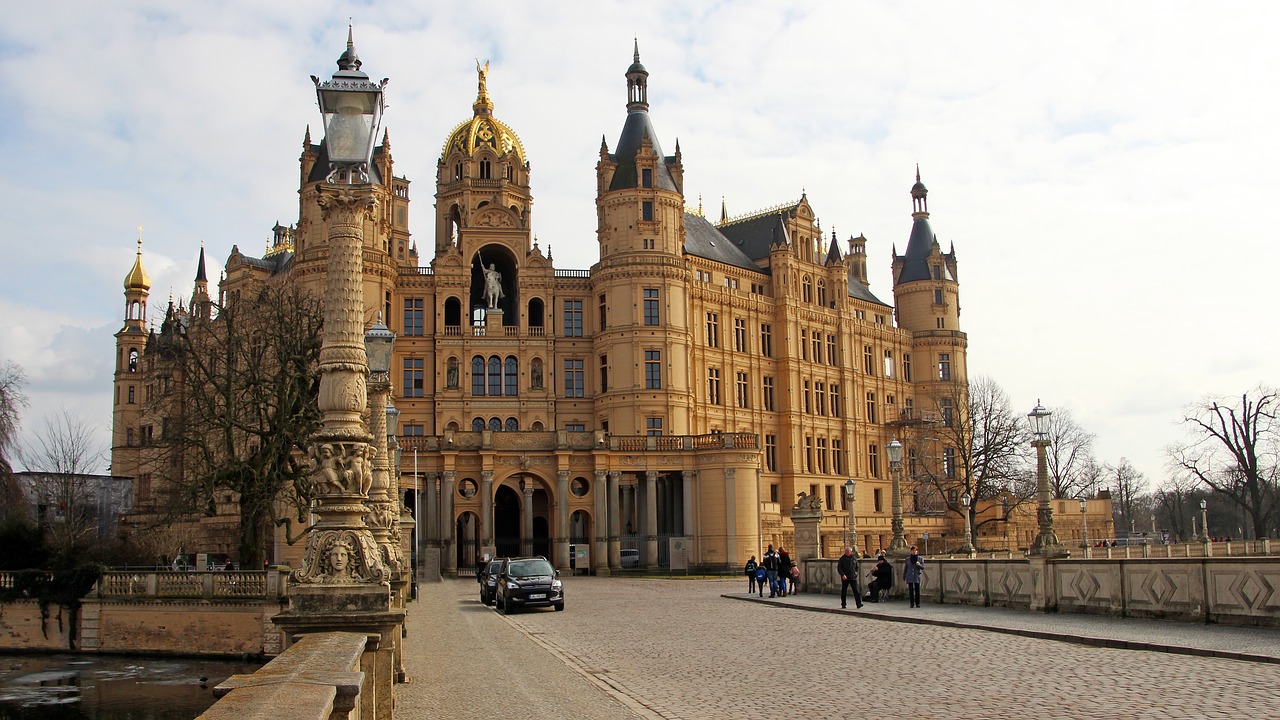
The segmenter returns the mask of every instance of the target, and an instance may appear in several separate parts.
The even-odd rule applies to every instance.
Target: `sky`
[[[352,21],[357,50],[371,78],[389,77],[386,118],[398,174],[412,180],[411,231],[429,248],[435,168],[444,139],[472,110],[478,61],[490,60],[488,85],[497,116],[519,134],[532,166],[533,230],[560,268],[587,268],[595,262],[595,170],[601,138],[615,146],[625,118],[625,72],[636,40],[649,75],[651,116],[665,151],[683,150],[686,202],[718,220],[722,199],[732,216],[808,196],[827,235],[866,235],[872,292],[891,302],[891,248],[905,249],[911,226],[910,190],[918,162],[937,238],[958,253],[962,329],[969,334],[969,374],[990,376],[1007,391],[1016,409],[1063,408],[1096,437],[1095,455],[1113,465],[1124,456],[1154,484],[1167,476],[1165,447],[1186,437],[1180,419],[1193,402],[1278,384],[1275,278],[1280,252],[1268,229],[1279,189],[1280,136],[1277,132],[1280,2],[775,2],[425,2],[72,0],[14,6],[0,30],[0,362],[17,362],[29,376],[23,438],[64,409],[95,427],[105,451],[110,441],[113,336],[124,319],[123,279],[132,265],[140,226],[154,318],[170,297],[188,297],[202,242],[215,269],[235,246],[259,256],[276,222],[297,222],[298,159],[305,130],[320,125],[310,75],[331,76]]]

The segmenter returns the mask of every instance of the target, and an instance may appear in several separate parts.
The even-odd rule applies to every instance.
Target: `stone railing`
[[[287,573],[275,569],[264,571],[106,571],[89,596],[104,599],[153,598],[193,599],[275,599],[287,594]]]
[[[1280,560],[1270,557],[1243,557],[1175,558],[1114,558],[1045,560],[1037,558],[947,559],[927,558],[921,588],[922,598],[929,602],[993,606],[1046,611],[1072,612],[1241,625],[1280,627],[1280,594],[1272,590],[1280,581]],[[811,559],[804,563],[804,588],[812,592],[838,593],[840,584],[833,559]],[[900,562],[895,563],[895,585],[891,594],[897,597],[904,592]],[[861,561],[864,576],[870,569],[870,561]]]
[[[363,671],[364,655],[377,650],[378,635],[339,632],[306,635],[253,674],[232,676],[214,689],[214,696],[221,698],[198,718],[208,720],[244,720],[248,718],[289,718],[293,720],[346,720],[350,718],[375,718],[375,712],[364,713],[361,708],[372,709],[377,706],[366,701],[380,692],[391,693],[390,678],[384,678],[385,688],[373,687],[374,675]]]

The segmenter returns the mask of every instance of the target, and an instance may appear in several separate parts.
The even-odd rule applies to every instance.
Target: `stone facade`
[[[627,114],[616,146],[601,145],[596,171],[599,260],[589,269],[559,269],[533,233],[531,163],[515,131],[496,118],[483,67],[471,115],[449,133],[437,162],[432,216],[426,238],[410,237],[410,182],[396,176],[389,134],[374,151],[372,205],[362,221],[364,320],[367,327],[380,315],[397,337],[391,372],[392,396],[400,412],[400,498],[420,510],[420,563],[447,573],[472,566],[482,553],[539,553],[567,569],[569,544],[590,544],[593,569],[602,574],[621,569],[621,548],[638,549],[646,567],[665,562],[666,537],[689,537],[691,566],[737,568],[766,544],[791,542],[791,504],[801,491],[822,500],[821,546],[842,535],[847,513],[840,488],[849,477],[856,479],[857,546],[870,551],[889,542],[890,474],[884,445],[914,424],[936,418],[939,399],[965,396],[967,335],[959,329],[959,283],[955,251],[943,251],[930,226],[924,186],[916,176],[907,251],[892,255],[895,306],[873,294],[867,280],[867,239],[823,230],[806,196],[759,212],[711,220],[684,197],[682,150],[666,156],[648,111],[647,74],[637,51],[627,75]],[[324,289],[331,223],[317,199],[326,176],[321,147],[307,136],[301,157],[297,226],[277,226],[263,259],[232,249],[219,297],[271,276]],[[139,374],[138,355],[145,347],[148,288],[140,252],[126,283],[126,321],[118,336],[113,469],[136,478],[139,504],[154,491],[143,467],[138,428],[148,422],[134,402],[155,379]],[[925,532],[959,534],[959,518],[928,510],[942,503],[908,504],[905,533],[910,541]],[[202,265],[191,307],[207,302]],[[920,446],[919,463],[943,457],[939,448]],[[275,560],[298,553],[277,542]]]

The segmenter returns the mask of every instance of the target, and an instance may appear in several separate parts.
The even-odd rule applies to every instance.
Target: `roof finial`
[[[478,91],[477,98],[473,106],[473,110],[477,113],[492,111],[493,105],[487,90],[487,75],[490,63],[487,59],[482,67],[478,59],[476,59],[476,68],[478,75]]]
[[[349,17],[349,28],[346,51],[337,59],[339,70],[352,71],[358,71],[362,64],[355,50],[353,40],[353,28],[351,19]]]
[[[920,182],[921,181],[919,164],[917,162],[916,167],[916,182]]]
[[[633,61],[639,64],[640,60],[640,54],[638,48],[638,36],[634,40],[634,50]]]
[[[140,256],[141,251],[142,239],[142,234],[144,227],[140,224],[136,228],[138,232],[137,245],[137,251]]]

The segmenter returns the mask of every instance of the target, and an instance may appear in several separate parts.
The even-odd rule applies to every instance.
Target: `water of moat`
[[[260,666],[251,663],[194,659],[147,658],[75,654],[19,654],[0,656],[0,720],[191,720],[214,703],[212,688],[233,674],[251,673]]]

